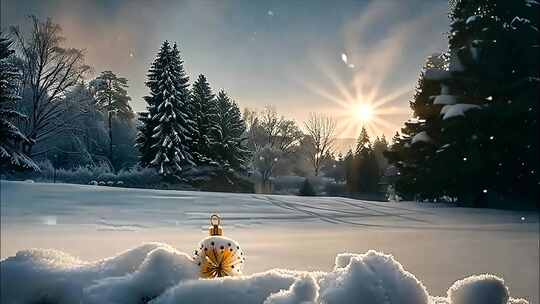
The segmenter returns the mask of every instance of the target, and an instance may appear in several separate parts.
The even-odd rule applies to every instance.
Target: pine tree
[[[444,73],[448,58],[443,54],[436,54],[428,57],[420,75],[414,95],[409,104],[413,112],[413,119],[407,121],[401,131],[402,135],[396,133],[393,139],[392,149],[385,154],[391,163],[395,166],[399,173],[397,177],[395,188],[399,195],[407,199],[415,197],[420,199],[431,198],[437,193],[445,195],[443,186],[439,181],[439,172],[432,169],[434,158],[440,138],[442,120],[439,113],[445,103],[452,102],[454,98],[446,91],[444,96],[437,99],[433,98],[441,92],[440,82],[429,78],[426,74]]]
[[[138,131],[135,141],[135,145],[138,149],[140,154],[139,160],[139,164],[143,167],[149,167],[152,160],[155,155],[156,154],[152,155],[154,141],[152,137],[152,131],[154,128],[154,121],[150,117],[153,106],[147,105],[147,111],[138,113],[139,126],[137,127]],[[148,95],[143,98],[147,100]]]
[[[165,41],[149,73],[149,78],[147,85],[150,89],[150,96],[144,99],[148,102],[148,113],[145,117],[146,123],[139,134],[138,140],[143,148],[142,153],[152,152],[154,156],[149,165],[156,168],[163,177],[170,179],[179,178],[179,173],[187,166],[194,165],[191,154],[191,137],[194,131],[189,104],[190,93],[188,87],[188,77],[183,69],[183,65],[176,43],[171,49],[169,43]],[[149,137],[151,145],[146,147]],[[144,148],[150,148],[145,152]],[[154,129],[144,130],[151,127]]]
[[[113,147],[113,116],[123,121],[132,121],[134,114],[129,102],[131,99],[127,94],[127,79],[122,77],[117,77],[112,71],[104,71],[90,83],[90,86],[96,102],[96,107],[98,110],[106,115],[108,124],[109,146],[109,159],[114,170],[115,167]]]
[[[399,143],[401,138],[399,132],[396,131],[396,132],[392,138],[392,140],[390,146],[390,150],[396,150],[397,146]]]
[[[230,99],[222,89],[218,94],[216,100],[216,104],[218,116],[214,147],[222,166],[237,171],[244,171],[246,168],[246,163],[250,153],[247,147],[247,138],[245,137],[246,125],[243,119],[240,111],[236,103]]]
[[[369,152],[372,148],[371,146],[371,142],[369,136],[365,127],[362,127],[361,132],[357,140],[356,150],[355,154],[358,155],[364,154]]]
[[[485,203],[488,194],[504,199],[509,197],[533,201],[537,200],[538,170],[537,112],[540,88],[540,55],[538,51],[540,19],[538,2],[522,0],[510,1],[458,1],[451,15],[452,22],[449,43],[452,55],[449,70],[450,74],[441,80],[442,94],[446,86],[458,100],[440,110],[443,117],[440,151],[437,156],[439,168],[444,164],[451,169],[443,172],[444,178],[441,182],[446,184],[449,192],[460,200],[481,205]]]
[[[344,159],[345,174],[346,186],[347,191],[351,193],[357,192],[358,184],[358,175],[356,169],[356,163],[354,155],[351,149],[347,152],[347,153]]]
[[[385,152],[389,149],[387,141],[383,133],[380,139],[378,136],[374,141],[373,144],[373,153],[378,165],[380,172],[381,176],[383,174],[388,165],[388,161],[384,155]]]
[[[377,191],[378,184],[380,177],[380,170],[375,157],[370,139],[366,129],[363,126],[357,141],[356,153],[354,157],[354,168],[357,173],[356,179],[358,184],[356,190],[363,193],[372,193]]]
[[[406,125],[399,143],[393,147],[391,160],[398,166],[401,177],[396,185],[400,193],[420,194],[421,198],[437,199],[446,196],[465,202],[481,204],[488,198],[515,198],[519,201],[537,201],[538,169],[538,144],[537,104],[540,90],[540,53],[538,49],[540,38],[538,34],[540,5],[536,1],[473,0],[469,1],[456,1],[451,14],[451,29],[449,35],[449,58],[444,70],[427,70],[424,77],[429,86],[414,97],[428,96],[424,113],[420,107],[414,112],[420,114],[418,122]],[[441,88],[433,94],[433,85]]]
[[[201,74],[193,85],[191,97],[192,113],[195,124],[193,138],[193,153],[194,161],[199,165],[217,165],[215,158],[216,158],[216,154],[212,147],[214,144],[214,138],[219,132],[217,124],[218,116],[214,94],[213,94],[205,76]]]
[[[162,45],[148,72],[146,85],[150,91],[150,95],[143,97],[147,105],[147,111],[139,113],[140,126],[138,128],[138,132],[136,140],[136,145],[140,152],[140,164],[144,167],[149,167],[156,154],[157,150],[154,146],[156,140],[152,137],[154,130],[157,126],[157,121],[154,119],[157,114],[157,105],[160,99],[159,92],[161,91],[159,80],[167,64],[167,58],[170,57],[171,50],[170,45],[166,40]]]
[[[22,152],[22,144],[30,141],[24,136],[13,122],[14,120],[27,118],[22,114],[17,112],[14,105],[21,98],[18,94],[17,86],[21,79],[21,74],[10,60],[13,53],[10,49],[11,41],[3,37],[0,31],[0,170],[13,169],[28,169],[39,170],[39,168],[33,161],[33,160]]]

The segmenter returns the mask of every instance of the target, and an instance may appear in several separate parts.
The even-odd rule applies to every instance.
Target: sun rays
[[[390,137],[411,117],[411,111],[407,102],[412,98],[418,76],[426,54],[443,51],[437,39],[426,40],[422,31],[441,16],[434,13],[423,15],[418,18],[404,20],[398,18],[403,4],[396,2],[375,1],[366,6],[357,18],[344,24],[341,34],[343,38],[342,45],[337,47],[327,45],[312,49],[309,55],[313,70],[308,73],[295,73],[290,77],[303,85],[316,99],[312,101],[313,106],[336,118],[338,122],[337,132],[339,137],[345,138],[356,137],[364,126],[372,137],[383,135]],[[384,36],[376,37],[374,30],[384,31]]]
[[[412,91],[411,87],[407,86],[380,96],[381,90],[377,87],[371,86],[365,77],[359,74],[354,76],[352,82],[347,85],[347,82],[339,78],[336,73],[328,69],[324,69],[324,74],[332,85],[330,89],[326,89],[321,86],[304,82],[306,88],[317,95],[330,102],[327,112],[335,116],[338,122],[338,136],[343,137],[355,137],[359,134],[362,127],[365,127],[371,136],[379,136],[383,134],[389,135],[399,128],[403,120],[402,116],[406,118],[409,114],[408,108],[402,105],[398,106],[393,104],[393,102],[407,100]],[[352,71],[356,74],[361,72]]]

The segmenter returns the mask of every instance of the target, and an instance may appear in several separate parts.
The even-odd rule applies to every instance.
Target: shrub
[[[346,188],[346,184],[344,183],[330,182],[326,184],[325,183],[324,191],[325,191],[327,195],[334,196],[342,195],[347,193]]]
[[[316,194],[314,187],[313,187],[308,178],[305,178],[303,183],[300,189],[299,194],[301,196],[315,196]]]
[[[155,170],[150,168],[143,168],[136,166],[126,170],[122,170],[115,174],[112,172],[107,164],[100,164],[92,166],[81,166],[70,169],[57,169],[55,173],[53,165],[48,161],[43,161],[38,163],[41,169],[40,172],[31,171],[21,172],[17,172],[7,175],[7,179],[18,180],[26,180],[30,179],[40,182],[51,182],[55,179],[54,176],[56,174],[56,182],[80,184],[101,185],[146,188],[155,188],[159,186],[161,182],[161,178]]]

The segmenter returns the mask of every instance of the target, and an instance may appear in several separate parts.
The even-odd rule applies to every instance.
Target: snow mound
[[[485,274],[484,275],[472,276],[456,282],[452,285],[448,291],[448,296],[451,304],[519,304],[528,303],[525,299],[512,299],[510,298],[508,289],[503,280],[493,275]]]
[[[265,300],[264,304],[289,304],[302,303],[306,304],[311,303],[316,303],[319,296],[319,287],[314,277],[306,274],[305,276],[301,277],[294,282],[288,290],[281,290],[280,292],[272,294]]]
[[[142,299],[146,297],[153,298],[181,280],[194,279],[198,278],[198,268],[193,263],[188,255],[177,251],[168,245],[157,243],[149,243],[123,253],[115,257],[92,263],[84,262],[62,252],[54,250],[40,250],[34,249],[17,252],[16,256],[8,258],[0,262],[0,303],[139,303],[131,299],[138,296]]]
[[[273,270],[248,276],[233,277],[229,277],[221,279],[204,279],[181,282],[150,303],[155,304],[197,303],[216,303],[216,299],[219,299],[219,303],[225,304],[248,303],[263,303],[267,298],[273,294],[289,288],[294,282],[296,278],[296,273],[289,273],[278,270]]]
[[[508,289],[503,280],[491,275],[475,276],[458,281],[448,290],[447,297],[430,297],[424,285],[391,256],[374,251],[363,254],[344,253],[336,256],[334,269],[330,272],[307,272],[275,269],[251,275],[216,279],[199,279],[199,269],[189,256],[165,244],[148,243],[113,257],[95,262],[86,262],[59,251],[34,249],[22,251],[0,262],[0,302],[8,304],[43,303],[123,304],[216,303],[313,304],[351,303],[394,304],[527,304],[525,299],[510,299]]]
[[[321,291],[321,302],[330,304],[335,303],[375,303],[428,304],[428,294],[424,286],[410,273],[404,270],[401,264],[396,261],[392,256],[379,253],[375,251],[370,251],[363,255],[354,255],[340,256],[341,260],[337,266],[344,265],[344,260],[349,259],[347,264],[344,268],[337,267],[321,279],[320,283]]]

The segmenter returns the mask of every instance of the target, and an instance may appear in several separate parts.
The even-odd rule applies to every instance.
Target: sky
[[[336,118],[338,137],[356,137],[362,126],[366,126],[372,136],[383,134],[390,138],[411,115],[408,103],[412,95],[421,68],[427,56],[447,49],[446,33],[448,29],[447,0],[341,0],[337,1],[297,0],[288,1],[216,0],[47,0],[1,0],[1,26],[4,31],[8,26],[29,24],[26,16],[32,14],[42,18],[50,17],[63,28],[66,46],[85,49],[87,63],[93,67],[95,78],[101,71],[109,70],[129,80],[129,91],[134,111],[144,111],[145,104],[142,98],[148,91],[144,84],[147,71],[163,41],[167,40],[179,43],[186,71],[192,81],[201,73],[206,75],[214,91],[224,89],[243,108],[261,109],[267,105],[275,107],[278,112],[302,125],[312,112],[323,113]]]

